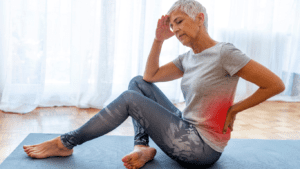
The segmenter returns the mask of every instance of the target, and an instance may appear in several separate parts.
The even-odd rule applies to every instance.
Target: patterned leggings
[[[132,118],[135,132],[134,145],[148,145],[149,141],[149,136],[164,153],[183,166],[200,166],[207,167],[213,165],[220,157],[222,153],[217,152],[214,150],[204,142],[193,125],[182,119],[182,114],[167,98],[155,84],[144,81],[142,76],[137,76],[130,81],[128,90],[124,92],[107,106],[94,116],[82,126],[76,130],[67,133],[61,136],[61,140],[64,146],[70,149],[85,142],[106,134],[116,128],[126,120],[130,115]]]

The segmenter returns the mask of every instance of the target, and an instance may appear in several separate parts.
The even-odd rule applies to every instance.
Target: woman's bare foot
[[[156,149],[148,146],[140,145],[136,145],[135,147],[134,145],[134,150],[129,154],[123,157],[122,160],[124,162],[124,166],[128,169],[138,169],[144,166],[148,161],[153,160],[153,159],[156,154]]]
[[[46,158],[52,156],[69,156],[73,153],[73,149],[69,149],[64,146],[61,142],[60,137],[58,137],[51,140],[44,142],[40,144],[28,146],[23,146],[24,151],[28,154],[27,155],[33,158],[39,158],[37,159]]]

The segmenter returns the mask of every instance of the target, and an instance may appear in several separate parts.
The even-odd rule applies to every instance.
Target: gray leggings
[[[64,146],[70,149],[85,142],[106,134],[116,128],[126,120],[130,115],[132,118],[135,132],[134,145],[149,145],[149,136],[164,153],[183,166],[198,166],[208,167],[214,164],[220,157],[222,153],[217,152],[214,150],[204,142],[193,125],[183,120],[181,111],[175,107],[155,84],[144,81],[142,76],[137,76],[130,81],[129,88],[107,106],[94,116],[86,123],[78,129],[65,134],[61,136],[61,140]]]

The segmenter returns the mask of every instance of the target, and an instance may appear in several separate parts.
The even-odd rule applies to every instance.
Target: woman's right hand
[[[156,35],[155,39],[159,41],[163,41],[168,39],[174,35],[174,33],[170,30],[169,23],[168,21],[169,17],[168,15],[163,15],[158,21],[156,32]]]

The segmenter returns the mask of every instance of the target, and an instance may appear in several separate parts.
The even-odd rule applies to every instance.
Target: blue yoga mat
[[[104,169],[124,169],[123,162],[121,161],[122,157],[131,152],[133,148],[133,136],[103,136],[85,143],[81,145],[74,147],[74,154],[68,157],[52,157],[44,159],[33,159],[27,156],[22,147],[24,145],[29,145],[41,143],[59,136],[61,134],[52,134],[30,133],[23,141],[3,162],[0,166],[1,169],[50,169],[54,168],[73,169],[91,169],[95,168]],[[210,169],[295,169],[300,168],[300,140],[270,140],[248,139],[231,139],[220,158]],[[150,138],[150,146],[157,148],[157,153],[154,159],[146,164],[142,169],[180,169],[184,168],[163,153],[154,142]]]

